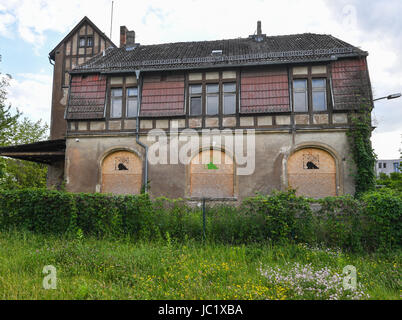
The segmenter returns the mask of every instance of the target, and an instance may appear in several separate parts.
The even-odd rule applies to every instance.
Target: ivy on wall
[[[351,117],[351,125],[348,133],[347,133],[354,163],[356,169],[353,175],[355,180],[356,196],[359,197],[364,193],[370,191],[375,190],[376,178],[375,170],[376,156],[372,147],[371,138],[372,131],[371,116],[372,105],[368,103],[362,103],[359,109]]]

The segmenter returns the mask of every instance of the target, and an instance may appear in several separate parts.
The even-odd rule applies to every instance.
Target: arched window
[[[191,162],[190,169],[190,189],[191,197],[204,198],[230,198],[234,197],[234,164],[232,158],[223,152],[216,150],[208,150],[200,152]]]
[[[335,160],[332,155],[325,151],[317,148],[306,148],[296,152],[289,158],[288,165],[288,175],[289,187],[297,190],[297,194],[314,198],[320,198],[337,195],[336,188],[336,165]]]
[[[125,194],[138,194],[141,192],[142,180],[142,162],[140,158],[132,152],[124,151],[117,151],[107,156],[102,163],[102,193]]]

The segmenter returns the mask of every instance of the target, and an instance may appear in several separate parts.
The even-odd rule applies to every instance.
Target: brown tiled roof
[[[264,36],[261,41],[257,41],[254,37],[212,41],[185,42],[150,45],[137,45],[126,48],[108,48],[104,54],[100,54],[73,70],[72,73],[114,72],[131,72],[135,70],[176,70],[217,67],[230,67],[238,65],[253,65],[291,63],[330,60],[335,56],[339,58],[351,56],[367,56],[366,52],[330,35],[326,35],[306,33],[306,34],[289,35],[268,37]],[[212,50],[222,50],[222,55],[213,55]]]
[[[93,75],[86,77],[80,77],[82,76],[73,77],[71,82],[69,103],[66,112],[66,120],[92,119],[100,119],[104,118],[104,111],[106,95],[106,76],[98,75]]]

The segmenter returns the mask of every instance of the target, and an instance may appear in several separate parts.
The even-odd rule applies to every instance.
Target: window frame
[[[291,97],[292,105],[292,113],[297,114],[309,114],[312,119],[314,114],[333,114],[333,108],[331,99],[330,76],[330,65],[326,64],[325,63],[327,73],[317,73],[313,74],[311,69],[315,66],[323,66],[324,64],[315,64],[313,65],[306,65],[307,69],[307,74],[294,74],[293,69],[296,65],[291,66],[291,87],[292,93]],[[314,110],[313,101],[313,80],[317,80],[319,79],[325,79],[326,83],[325,89],[326,105],[326,110],[322,110],[320,111]],[[307,80],[307,100],[308,104],[307,107],[307,111],[295,111],[295,94],[294,81],[296,80]],[[312,123],[312,121],[309,122]]]
[[[110,105],[109,114],[109,118],[113,120],[123,119],[124,118],[123,114],[124,114],[123,108],[124,104],[124,96],[125,90],[121,87],[111,87],[110,92]],[[113,102],[113,98],[115,98],[112,93],[113,93],[114,90],[121,90],[121,96],[117,96],[115,97],[121,99],[121,115],[120,117],[116,117],[112,116],[112,110]]]
[[[139,98],[138,85],[136,86],[130,85],[126,85],[125,90],[125,117],[123,118],[128,119],[133,119],[137,118],[139,105]],[[136,112],[135,116],[128,116],[128,103],[131,97],[135,97],[136,103]],[[137,93],[136,95],[128,96],[129,89],[136,89]]]
[[[223,116],[235,116],[237,113],[237,92],[238,86],[236,82],[224,82],[222,88],[222,112]],[[235,99],[235,104],[234,113],[225,113],[225,96],[228,95],[234,95]],[[225,91],[225,84],[234,84],[235,86],[235,90],[233,91]]]
[[[188,85],[189,104],[188,108],[190,117],[199,117],[203,115],[203,85],[201,84],[194,83]],[[200,98],[201,102],[201,114],[193,115],[191,114],[192,110],[192,104],[191,102],[192,98]],[[201,86],[201,92],[199,93],[192,93],[191,90],[191,86]]]
[[[215,117],[220,115],[220,102],[221,88],[219,83],[210,83],[206,84],[206,92],[205,96],[206,104],[205,115],[211,117]],[[213,97],[217,98],[218,102],[217,109],[217,113],[213,114],[210,114],[208,111],[208,99],[209,97]],[[217,86],[218,89],[217,92],[208,92],[208,86]]]
[[[139,88],[138,84],[134,85],[135,84],[126,84],[126,78],[130,75],[115,75],[115,77],[122,77],[123,79],[122,84],[111,84],[111,77],[108,78],[107,95],[108,100],[107,104],[106,113],[106,120],[111,121],[117,121],[122,120],[120,121],[131,119],[136,119],[138,116],[132,117],[128,117],[127,114],[127,89],[137,88],[137,114],[139,106],[138,104],[139,100]],[[118,118],[111,117],[112,105],[112,89],[122,89],[122,116]]]
[[[94,46],[94,36],[92,35],[85,35],[83,36],[79,36],[78,41],[78,47],[81,48],[93,48]],[[91,39],[91,45],[88,45],[88,40]],[[81,40],[84,40],[84,45],[81,45]]]
[[[202,78],[199,80],[190,80],[189,73],[186,76],[186,110],[187,126],[189,126],[189,119],[202,119],[202,128],[211,128],[206,126],[206,120],[210,118],[218,118],[218,126],[212,128],[223,128],[223,118],[236,117],[236,126],[238,125],[240,96],[240,86],[239,71],[235,68],[230,70],[235,71],[236,75],[234,78],[227,78],[223,79],[223,71],[213,71],[219,73],[219,77],[215,79],[206,79],[206,74],[212,71],[201,71],[197,73],[202,73]],[[235,113],[231,114],[224,114],[224,90],[223,85],[230,83],[235,85],[235,107]],[[207,99],[208,95],[218,95],[218,113],[215,115],[211,115],[207,114]],[[200,115],[191,115],[191,98],[195,96],[201,96],[201,107],[202,111]],[[216,94],[207,94],[207,85],[214,85],[212,84],[218,85],[219,92]],[[201,94],[191,94],[190,89],[191,85],[201,85]],[[190,73],[196,73],[198,71],[194,71]]]

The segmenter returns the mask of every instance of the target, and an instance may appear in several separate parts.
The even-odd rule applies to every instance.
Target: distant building
[[[376,173],[378,177],[381,174],[379,173],[384,173],[388,175],[395,172],[401,172],[402,160],[402,159],[398,159],[394,160],[378,160],[376,164]]]

